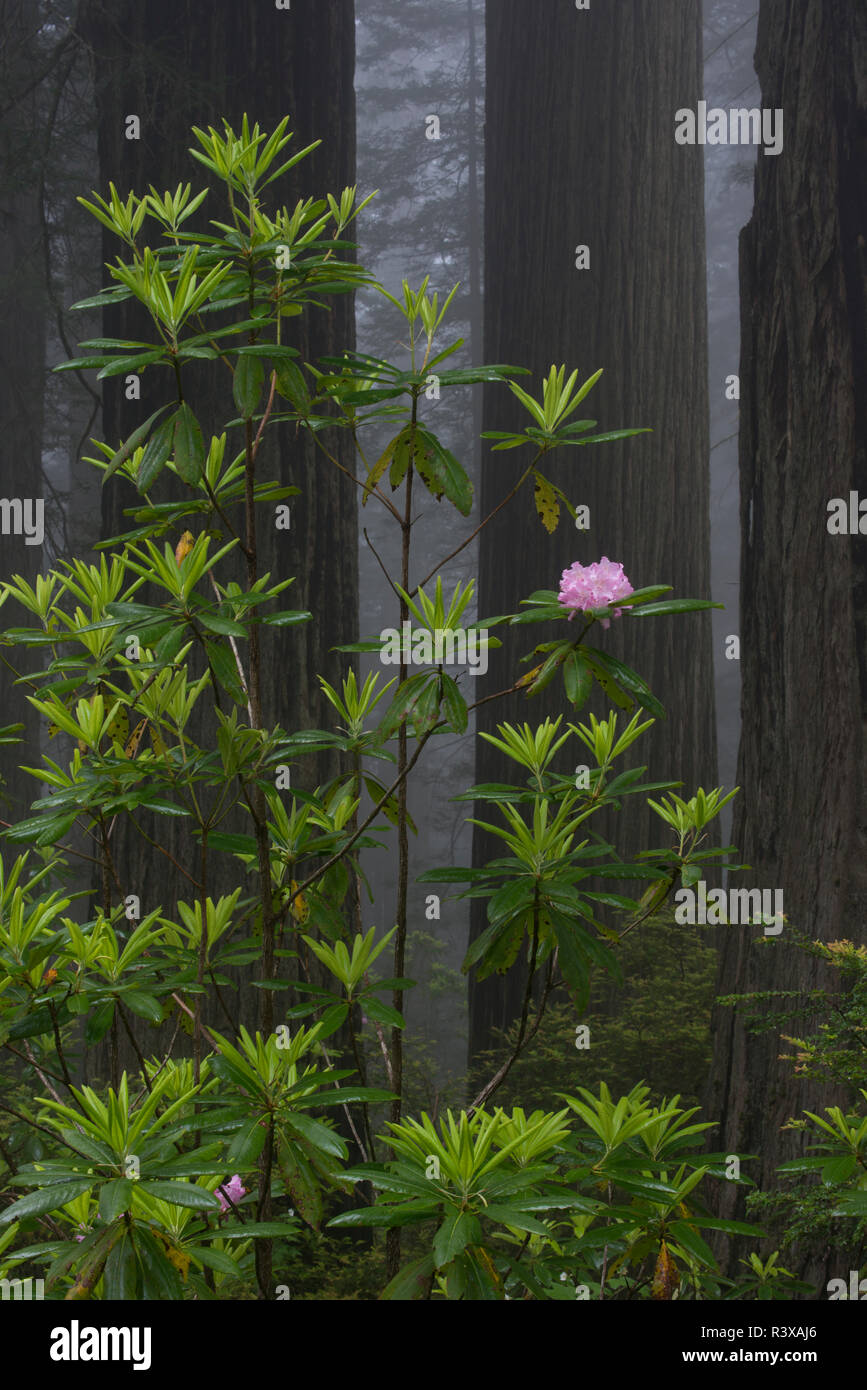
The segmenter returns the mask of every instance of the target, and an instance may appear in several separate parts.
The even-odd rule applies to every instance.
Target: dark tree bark
[[[3,453],[0,493],[5,498],[42,500],[49,505],[42,469],[46,293],[40,174],[44,152],[40,138],[40,96],[34,88],[34,67],[47,56],[36,57],[33,48],[41,17],[23,0],[7,0],[0,8],[3,43],[0,70],[3,94],[0,122],[0,413]],[[23,648],[10,648],[0,667],[0,724],[23,724],[19,748],[9,749],[0,791],[0,818],[10,822],[24,819],[39,791],[38,783],[18,765],[38,763],[39,718],[25,696],[37,692],[24,685],[15,685],[15,669],[29,670],[31,664]],[[0,537],[2,579],[18,575],[32,586],[42,569],[43,546],[27,544],[24,535],[9,534]],[[18,605],[9,601],[0,612],[0,628],[26,625],[26,616]]]
[[[867,10],[846,0],[805,0],[800,4],[762,0],[756,54],[764,107],[784,109],[784,153],[757,159],[754,216],[741,235],[741,579],[742,729],[733,838],[754,873],[737,877],[746,886],[783,888],[785,915],[813,940],[863,939],[867,899],[867,806],[865,802],[865,721],[867,714],[867,543],[864,537],[828,534],[828,500],[867,488]],[[709,1110],[722,1121],[714,1147],[760,1155],[748,1173],[763,1189],[775,1184],[775,1166],[800,1152],[804,1139],[780,1127],[806,1108],[820,1113],[837,1099],[817,1085],[793,1076],[791,1064],[780,1060],[777,1032],[750,1037],[729,1009],[717,1011]],[[721,931],[718,993],[823,988],[832,982],[819,961],[780,945],[753,951],[749,928]],[[822,1283],[831,1251],[798,1268],[802,1278]],[[723,1184],[722,1215],[734,1212],[739,1189]]]
[[[85,0],[79,30],[93,51],[99,120],[100,192],[113,180],[120,191],[173,188],[179,180],[201,187],[207,174],[189,154],[192,126],[221,128],[224,115],[237,131],[244,112],[268,132],[288,113],[296,151],[320,138],[322,145],[266,191],[272,209],[355,183],[354,62],[354,6],[344,0],[300,0],[289,12],[252,2],[201,6],[190,0],[153,0],[146,5]],[[269,431],[259,457],[258,474],[300,487],[301,496],[291,499],[292,529],[277,532],[263,507],[258,510],[258,570],[275,580],[297,576],[284,605],[313,611],[315,620],[302,627],[262,629],[263,723],[289,729],[328,726],[330,707],[320,694],[316,673],[338,685],[348,660],[331,649],[357,638],[357,577],[356,488],[314,446],[306,434],[281,425]],[[115,849],[120,879],[151,908],[159,901],[171,916],[177,895],[189,899],[194,891],[168,860],[131,831],[120,837]],[[299,318],[287,319],[285,337],[307,361],[354,346],[354,309],[352,296],[333,296],[329,313],[311,306]],[[105,382],[104,437],[116,444],[170,394],[165,375],[143,374],[140,401],[125,400],[123,377]],[[190,373],[189,398],[207,438],[235,414],[228,375],[217,363],[214,372]],[[103,535],[116,536],[131,527],[122,510],[136,500],[128,485],[108,485],[104,492]],[[184,860],[185,830],[172,818],[141,818],[147,832],[180,861]],[[140,310],[128,303],[104,315],[106,335],[145,338]],[[237,862],[226,856],[214,859],[208,891],[213,897],[237,885]],[[299,786],[323,781],[338,770],[334,757],[324,756],[292,781]],[[327,444],[351,471],[355,462],[345,432],[333,432]],[[225,217],[216,187],[195,217]],[[141,140],[126,140],[125,116],[141,118]],[[103,256],[114,261],[120,244],[106,233]],[[194,736],[207,741],[212,721],[190,725]],[[239,430],[227,443],[227,455],[243,447]]]
[[[590,535],[578,534],[567,516],[551,539],[541,528],[529,490],[496,517],[480,537],[480,614],[509,612],[534,589],[558,587],[561,571],[576,560],[620,559],[634,587],[668,582],[678,596],[709,597],[708,411],[702,153],[675,144],[674,111],[695,104],[700,92],[700,7],[695,0],[641,0],[579,12],[562,5],[544,21],[525,0],[501,0],[487,12],[485,360],[528,366],[534,375],[521,381],[535,395],[552,362],[578,368],[584,378],[602,366],[606,372],[582,410],[608,428],[650,426],[652,435],[560,453],[540,466],[573,500],[591,507]],[[604,647],[643,675],[668,711],[636,748],[635,763],[647,763],[653,779],[683,779],[686,794],[715,783],[716,755],[709,617],[697,614],[633,624],[624,617],[601,636]],[[492,1027],[504,1028],[519,1013],[525,978],[520,960],[507,977],[471,986],[470,1054],[489,1044]],[[617,819],[593,824],[625,854],[661,842],[661,821],[628,799]],[[528,702],[521,696],[481,707],[478,728],[571,712],[559,685]],[[484,455],[481,485],[482,516],[502,498],[531,459],[524,450]],[[523,671],[517,659],[544,637],[536,628],[513,630],[492,658],[488,689],[506,688]],[[503,387],[486,388],[484,428],[501,430],[526,425],[528,417]],[[482,740],[478,741],[477,781],[514,780],[513,767]],[[479,836],[473,853],[481,864],[497,851]],[[575,269],[577,245],[590,246],[590,270]],[[484,904],[474,903],[473,938],[485,927]]]

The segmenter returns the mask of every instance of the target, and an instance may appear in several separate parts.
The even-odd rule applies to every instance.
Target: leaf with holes
[[[534,492],[534,500],[537,512],[546,531],[551,534],[556,530],[560,516],[560,503],[553,487],[540,473],[534,472],[535,485]]]

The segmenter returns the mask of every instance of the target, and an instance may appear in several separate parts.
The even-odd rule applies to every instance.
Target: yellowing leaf
[[[134,758],[137,752],[143,736],[149,722],[147,718],[144,718],[139,721],[128,740],[124,750],[124,753],[127,758]]]
[[[542,663],[523,675],[516,683],[516,687],[523,687],[532,684],[542,669]]]
[[[182,535],[175,551],[175,559],[179,568],[184,559],[191,551],[195,543],[195,537],[188,529]]]
[[[120,704],[118,710],[107,731],[110,739],[124,746],[129,738],[129,719],[126,705]]]
[[[553,487],[540,473],[534,472],[535,483],[534,498],[537,511],[544,527],[549,533],[553,533],[557,527],[560,515],[560,503]]]
[[[303,893],[292,899],[291,906],[292,915],[301,926],[306,922],[309,915],[309,907],[303,895]],[[291,893],[297,892],[298,887],[298,883],[293,879],[291,883]]]
[[[652,1283],[651,1292],[652,1298],[656,1300],[671,1300],[679,1282],[679,1276],[675,1262],[668,1250],[666,1243],[662,1241],[660,1247]]]
[[[180,1248],[174,1245],[164,1233],[158,1230],[152,1232],[162,1241],[166,1248],[166,1254],[169,1261],[180,1273],[184,1282],[186,1282],[190,1264],[190,1256]]]

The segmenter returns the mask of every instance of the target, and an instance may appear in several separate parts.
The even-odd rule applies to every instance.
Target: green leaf
[[[724,1233],[746,1235],[757,1238],[764,1238],[765,1232],[759,1227],[749,1223],[711,1218],[707,1218],[692,1212],[690,1219],[692,1223],[706,1229],[716,1230]]]
[[[6,1037],[13,1041],[23,1038],[41,1035],[53,1031],[53,1021],[51,1012],[47,1006],[42,1006],[27,1013],[10,1026]]]
[[[579,945],[578,930],[559,916],[554,921],[552,913],[552,924],[559,947],[559,964],[567,985],[576,997],[579,1009],[586,1007],[589,989],[589,967],[586,955]]]
[[[484,1212],[484,1218],[525,1231],[541,1235],[548,1236],[548,1230],[543,1223],[531,1216],[519,1207],[506,1204],[489,1203]]]
[[[239,681],[237,668],[232,652],[228,647],[206,639],[204,643],[211,666],[218,682],[230,695],[235,702],[241,705],[246,705],[246,697]]]
[[[299,610],[287,610],[265,617],[260,621],[264,624],[282,627],[304,623],[312,620],[313,615],[309,611]],[[379,644],[376,645],[375,650],[380,650]],[[338,648],[335,650],[348,650]]]
[[[630,668],[609,654],[597,648],[581,648],[585,658],[596,670],[597,679],[602,683],[599,667],[625,691],[632,695],[641,706],[658,718],[665,718],[665,709],[652,693],[644,680]]]
[[[310,1228],[318,1232],[320,1228],[323,1214],[323,1196],[316,1170],[303,1152],[298,1148],[291,1153],[290,1169],[286,1175],[286,1185],[293,1200],[295,1212]]]
[[[274,1222],[249,1222],[241,1225],[221,1227],[217,1233],[221,1238],[227,1239],[291,1237],[294,1233],[294,1225],[281,1224]]]
[[[110,1301],[133,1301],[136,1295],[137,1269],[135,1249],[131,1233],[125,1230],[110,1250],[103,1272],[103,1298]]]
[[[432,1219],[438,1215],[438,1207],[435,1201],[419,1201],[399,1203],[387,1203],[380,1206],[361,1208],[342,1213],[327,1222],[327,1228],[368,1226],[377,1227],[393,1227]]]
[[[249,634],[247,629],[240,623],[218,614],[205,611],[200,611],[197,615],[198,621],[207,629],[221,635],[231,635],[236,637],[247,638]]]
[[[505,884],[489,899],[487,915],[490,924],[501,924],[532,907],[535,893],[535,882],[532,878],[522,877]]]
[[[514,928],[521,932],[522,924],[511,919],[489,925],[469,946],[462,964],[462,972],[466,973],[475,963],[490,955],[491,963],[487,964],[483,974],[479,972],[480,979],[498,967],[500,940]]]
[[[310,407],[310,398],[306,382],[300,369],[295,362],[287,360],[281,360],[275,364],[276,380],[276,388],[280,395],[290,402],[299,413],[306,414]]]
[[[165,359],[165,349],[160,348],[130,356],[117,357],[110,360],[97,374],[97,380],[99,380],[124,374],[140,372],[143,368],[156,362]]]
[[[165,1247],[157,1240],[148,1227],[138,1222],[134,1228],[143,1282],[143,1298],[164,1301],[177,1301],[183,1299],[183,1287],[178,1273],[167,1258]]]
[[[450,866],[439,869],[429,870],[417,876],[416,883],[458,883],[487,880],[491,877],[486,870]]]
[[[191,486],[197,484],[202,475],[206,454],[201,430],[194,414],[187,404],[183,403],[176,412],[175,417],[173,448],[176,467],[182,479]]]
[[[347,1156],[346,1145],[337,1133],[312,1117],[294,1112],[286,1117],[285,1126],[294,1131],[320,1151],[345,1160]]]
[[[451,1208],[434,1238],[433,1253],[437,1267],[442,1268],[447,1265],[470,1244],[478,1244],[481,1240],[481,1232],[478,1219],[472,1212]]]
[[[822,1170],[822,1181],[826,1184],[835,1184],[847,1181],[856,1170],[858,1162],[856,1155],[849,1154],[835,1157],[826,1162]]]
[[[566,697],[577,709],[581,709],[589,697],[592,690],[593,680],[593,675],[588,665],[577,652],[573,652],[565,661],[563,671]]]
[[[440,383],[446,385],[485,383],[505,380],[508,374],[530,374],[528,368],[497,364],[491,364],[470,368],[449,370],[439,374]]]
[[[422,426],[416,426],[416,438],[421,444],[424,452],[416,451],[416,466],[431,494],[438,499],[444,494],[462,515],[468,516],[472,510],[473,486],[465,470],[456,458],[444,447],[436,436]]]
[[[615,430],[587,436],[583,438],[563,440],[562,442],[581,445],[614,441],[631,437],[642,433],[653,432],[648,428],[632,428]],[[563,433],[568,433],[568,426]]]
[[[700,611],[711,608],[724,609],[724,604],[706,601],[687,599],[681,599],[636,606],[632,611],[635,618],[649,616]]]
[[[628,713],[632,713],[634,706],[634,701],[621,690],[603,663],[596,659],[596,652],[591,659],[587,654],[587,649],[581,648],[587,662],[601,688],[610,700]]]
[[[381,1300],[412,1301],[426,1297],[430,1280],[435,1270],[434,1257],[430,1252],[403,1266],[382,1292],[380,1296]]]
[[[156,1024],[162,1023],[163,1017],[163,1008],[155,996],[145,992],[137,990],[122,994],[120,998],[123,1005],[136,1015]]]
[[[226,1155],[224,1168],[234,1172],[248,1169],[254,1166],[264,1146],[267,1135],[267,1127],[261,1124],[258,1117],[251,1122],[246,1123],[235,1136]]]
[[[151,1179],[141,1179],[136,1185],[153,1196],[175,1205],[205,1210],[216,1210],[219,1206],[218,1200],[213,1194],[194,1184],[178,1181],[163,1181]]]
[[[434,675],[422,689],[420,694],[412,709],[411,718],[416,736],[419,737],[433,728],[438,719],[440,702],[439,679]]]
[[[260,400],[264,378],[263,362],[256,356],[245,354],[238,357],[235,369],[233,383],[233,394],[235,403],[243,419],[251,419]]]
[[[679,1221],[672,1224],[669,1228],[670,1233],[687,1251],[701,1262],[712,1269],[717,1266],[712,1252],[707,1244],[695,1230],[685,1221]]]
[[[168,407],[164,405],[160,407],[155,411],[140,425],[133,432],[112,456],[102,476],[102,484],[125,462],[146,439],[155,420]]]
[[[253,836],[223,832],[212,832],[208,838],[208,847],[225,852],[238,853],[248,855],[255,855],[257,851],[257,843]]]
[[[867,1217],[867,1192],[860,1191],[841,1194],[838,1207],[834,1211],[834,1215]]]
[[[338,1089],[324,1093],[317,1097],[317,1107],[335,1104],[349,1104],[367,1102],[374,1104],[389,1102],[397,1098],[392,1092],[376,1088],[358,1086]]]
[[[221,1250],[203,1246],[196,1246],[191,1253],[194,1259],[206,1266],[235,1277],[240,1277],[241,1272],[237,1263],[227,1252]]]
[[[131,1198],[134,1181],[128,1178],[124,1178],[105,1183],[101,1186],[99,1196],[99,1215],[101,1220],[107,1224],[115,1220],[121,1213],[130,1210]]]
[[[369,471],[363,491],[362,500],[362,507],[366,506],[369,496],[388,467],[392,459],[395,447],[401,435],[389,441],[379,458]]]
[[[397,1010],[371,995],[364,995],[363,1000],[363,1008],[366,1015],[376,1021],[400,1028],[405,1028],[405,1022],[402,1016]]]
[[[381,725],[380,731],[382,738],[389,738],[395,733],[403,719],[416,703],[424,686],[430,679],[430,671],[420,671],[408,677],[398,689]]]
[[[444,711],[451,727],[458,733],[465,733],[468,723],[468,717],[467,706],[454,680],[443,673],[442,687]]]
[[[114,1000],[107,1000],[87,1016],[85,1026],[85,1042],[88,1047],[94,1046],[104,1035],[110,1026],[114,1014],[115,1004]]]
[[[31,1216],[40,1215],[57,1210],[93,1187],[98,1180],[94,1175],[48,1185],[15,1201],[0,1214],[0,1226]]]
[[[144,494],[150,489],[162,470],[171,452],[174,435],[175,414],[160,424],[151,436],[141,458],[136,479],[136,485],[140,493]]]

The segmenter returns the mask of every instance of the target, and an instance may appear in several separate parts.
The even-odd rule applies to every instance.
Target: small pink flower
[[[624,573],[622,563],[612,562],[604,555],[601,560],[586,567],[577,562],[562,572],[558,601],[565,607],[571,609],[569,621],[580,611],[584,612],[607,606],[619,599],[625,598],[635,591]],[[603,628],[611,626],[608,618],[602,620]],[[615,609],[613,616],[620,617],[622,610]]]
[[[224,1193],[237,1205],[248,1190],[241,1183],[240,1177],[236,1173],[228,1183],[221,1184],[221,1189],[216,1190],[220,1205],[222,1215],[231,1209],[229,1202],[225,1201]]]

